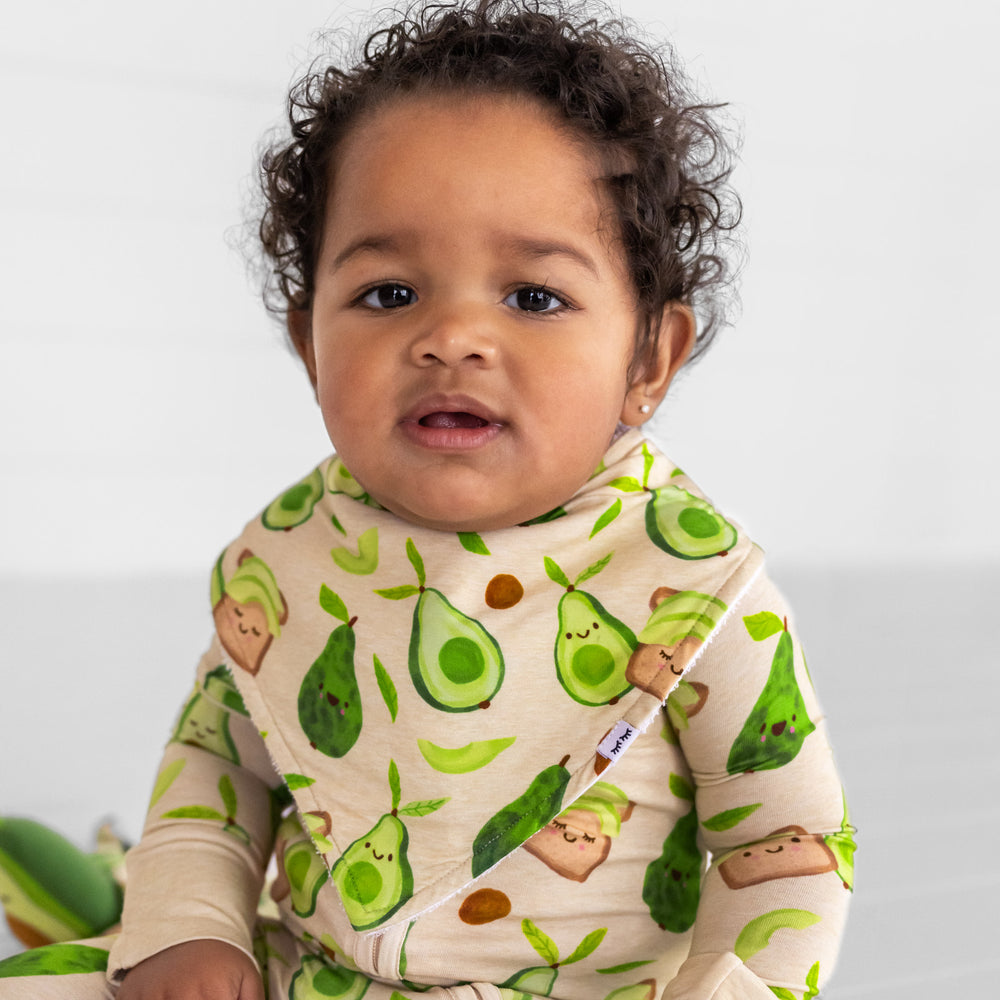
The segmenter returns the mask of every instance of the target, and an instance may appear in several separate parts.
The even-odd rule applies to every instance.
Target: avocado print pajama
[[[277,499],[223,552],[212,573],[211,596],[216,633],[163,757],[141,843],[130,851],[122,933],[85,944],[57,945],[0,963],[0,997],[114,996],[114,984],[128,968],[168,946],[197,938],[224,939],[257,958],[273,999],[414,1000],[420,996],[491,1000],[549,997],[571,1000],[767,1000],[815,996],[833,967],[852,886],[854,842],[827,735],[790,612],[765,573],[761,551],[636,430],[615,440],[593,478],[563,506],[530,524],[481,534],[426,531],[401,521],[372,502],[334,456]],[[262,897],[264,871],[273,853],[277,869]]]

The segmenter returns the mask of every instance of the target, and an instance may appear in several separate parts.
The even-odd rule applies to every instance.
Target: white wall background
[[[997,387],[1000,347],[993,310],[1000,201],[996,50],[1000,7],[983,2],[740,0],[625,0],[625,10],[671,36],[692,71],[743,120],[746,138],[737,182],[745,199],[749,250],[742,321],[678,384],[653,425],[670,453],[763,541],[828,659],[820,687],[840,735],[841,760],[867,842],[868,889],[858,893],[853,935],[833,997],[928,998],[945,989],[995,983],[1000,967],[982,929],[997,926],[1000,867],[972,864],[926,893],[926,836],[949,837],[952,823],[996,829],[998,761],[988,700],[1000,693],[985,625],[997,597],[1000,562]],[[0,40],[0,296],[0,671],[0,811],[46,818],[82,843],[106,812],[136,836],[158,752],[210,624],[203,582],[218,550],[269,497],[309,469],[328,447],[310,392],[226,238],[241,222],[241,202],[259,136],[281,116],[284,91],[307,55],[313,30],[367,3],[172,0],[168,5],[50,0],[8,14]],[[914,807],[929,752],[951,796],[932,823]],[[941,673],[950,676],[948,704],[960,701],[964,740],[937,741]],[[935,954],[913,943],[930,932],[939,943]]]
[[[1000,208],[1000,147],[995,141],[997,7],[986,2],[809,4],[789,0],[658,3],[630,0],[625,9],[671,34],[693,71],[745,120],[744,162],[738,180],[746,202],[750,252],[742,323],[677,388],[656,426],[676,457],[790,563],[998,560],[1000,533],[985,527],[1000,498],[992,445],[999,346],[989,309]],[[259,136],[281,116],[284,87],[304,56],[313,30],[331,17],[331,0],[176,2],[151,7],[112,0],[83,4],[52,0],[22,7],[0,39],[4,154],[0,166],[2,325],[0,555],[6,573],[59,576],[195,570],[264,498],[301,474],[326,445],[305,381],[286,357],[225,235],[240,223],[240,202]],[[750,419],[757,446],[731,444]],[[835,512],[842,531],[821,533],[816,526]],[[248,420],[247,411],[269,401],[270,417]],[[333,15],[368,5],[332,2]],[[156,495],[155,513],[135,502]]]

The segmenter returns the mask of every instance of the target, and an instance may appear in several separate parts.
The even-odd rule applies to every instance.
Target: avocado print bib
[[[536,835],[577,801],[602,804],[605,825],[621,822],[610,769],[635,736],[655,720],[719,625],[762,567],[761,552],[668,460],[634,430],[615,442],[592,479],[560,508],[526,525],[481,534],[432,531],[408,524],[374,504],[336,457],[330,458],[270,504],[222,554],[212,574],[212,604],[220,655],[299,811],[279,829],[278,851],[297,915],[313,914],[320,894],[335,891],[354,930],[368,931],[408,921],[469,885],[523,845],[545,853]]]

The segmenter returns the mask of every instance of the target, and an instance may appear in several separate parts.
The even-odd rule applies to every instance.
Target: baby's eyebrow
[[[568,243],[542,238],[513,236],[501,241],[501,247],[516,257],[537,260],[553,256],[565,257],[580,265],[596,279],[601,277],[596,263],[590,255]]]
[[[337,270],[355,256],[366,253],[383,254],[398,252],[400,245],[399,241],[392,236],[373,234],[363,236],[351,242],[334,257],[331,266],[331,270]]]

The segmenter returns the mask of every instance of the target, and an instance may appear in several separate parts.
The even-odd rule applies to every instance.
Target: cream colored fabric
[[[272,997],[303,986],[324,955],[352,997],[362,986],[371,1000],[437,985],[474,984],[477,996],[536,994],[587,1000],[773,995],[764,984],[806,995],[831,971],[846,909],[852,845],[826,730],[786,605],[764,575],[761,551],[712,507],[667,459],[633,431],[612,446],[601,469],[553,520],[473,537],[420,530],[371,505],[335,458],[256,520],[223,553],[212,577],[217,633],[165,755],[142,843],[130,853],[124,929],[111,954],[112,977],[168,945],[201,936],[225,939],[253,954],[257,892],[276,832],[281,867],[274,889],[282,927],[270,928]],[[747,728],[771,699],[777,703],[758,736]],[[286,781],[294,796],[294,812],[279,822]],[[390,871],[387,854],[413,878]]]

